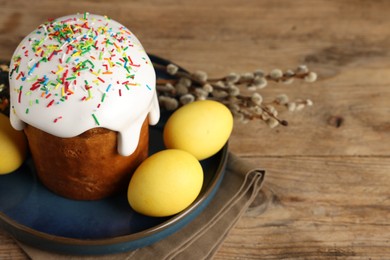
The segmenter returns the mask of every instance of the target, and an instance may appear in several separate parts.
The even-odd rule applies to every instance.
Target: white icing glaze
[[[106,17],[86,13],[62,17],[41,25],[21,42],[14,53],[11,63],[10,82],[11,109],[10,118],[12,126],[21,131],[27,123],[48,133],[63,138],[73,137],[95,127],[102,127],[118,132],[118,152],[125,156],[131,155],[137,147],[142,124],[149,113],[149,124],[153,125],[158,122],[160,114],[155,86],[156,76],[151,62],[139,41],[129,30],[122,25]]]

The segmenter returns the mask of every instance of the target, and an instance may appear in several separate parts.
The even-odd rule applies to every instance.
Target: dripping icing
[[[128,132],[130,128],[139,133],[142,125],[137,120],[140,116],[149,114],[149,124],[156,124],[159,119],[159,109],[155,86],[155,73],[151,62],[139,41],[129,30],[122,25],[106,17],[95,15],[85,17],[81,14],[63,17],[47,23],[40,26],[20,43],[13,56],[10,75],[11,104],[15,110],[10,114],[12,126],[18,130],[22,130],[27,123],[50,134],[64,138],[73,137],[95,127],[104,127],[114,131],[121,132],[123,142],[118,143],[118,150],[122,150],[121,154],[128,154],[138,143],[128,141]],[[76,33],[64,39],[55,35],[58,30],[62,30],[64,35]],[[73,31],[64,26],[72,27]],[[127,142],[132,147],[128,149]]]

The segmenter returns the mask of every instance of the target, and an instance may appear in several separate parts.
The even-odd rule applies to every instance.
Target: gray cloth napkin
[[[244,160],[239,158],[230,152],[229,155],[225,176],[218,191],[213,199],[205,210],[189,224],[177,232],[166,238],[149,246],[125,253],[99,256],[83,256],[65,255],[44,251],[19,243],[20,247],[34,260],[47,259],[72,260],[78,259],[83,260],[128,259],[130,260],[135,259],[139,260],[146,259],[183,259],[187,260],[194,259],[208,259],[212,258],[224,240],[228,233],[252,202],[260,191],[264,178],[265,172],[255,167]]]

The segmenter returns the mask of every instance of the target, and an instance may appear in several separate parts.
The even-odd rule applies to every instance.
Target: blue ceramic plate
[[[118,194],[117,196],[97,201],[74,201],[56,195],[45,188],[36,177],[31,157],[16,171],[8,175],[0,175],[0,226],[21,242],[46,250],[69,254],[106,254],[123,252],[146,246],[156,242],[179,230],[191,221],[204,210],[215,194],[223,178],[228,149],[226,144],[223,149],[211,158],[201,161],[204,172],[204,183],[200,194],[194,203],[183,211],[174,216],[162,218],[148,217],[134,212],[129,206],[126,193]],[[150,153],[154,153],[163,149],[162,130],[169,114],[163,114],[159,124],[150,128]],[[149,55],[153,62],[165,65],[168,61],[155,56]],[[164,78],[170,77],[161,71],[157,71],[157,77]]]

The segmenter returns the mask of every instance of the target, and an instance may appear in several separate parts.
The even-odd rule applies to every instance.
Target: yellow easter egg
[[[198,160],[202,160],[215,154],[222,148],[229,138],[233,128],[233,117],[229,109],[220,102],[208,100],[201,101],[195,101],[180,108],[172,114],[165,125],[163,135],[164,143],[167,148],[184,150],[194,155]]]
[[[148,216],[158,217],[169,216],[178,213],[186,208],[196,199],[200,192],[203,184],[203,171],[202,167],[197,159],[189,153],[180,150],[168,149],[159,152],[147,158],[135,171],[130,181],[128,189],[128,200],[130,205],[135,211]]]
[[[10,173],[18,169],[26,158],[27,144],[25,136],[23,132],[13,129],[11,125],[8,117],[0,113],[0,174],[5,174]]]

